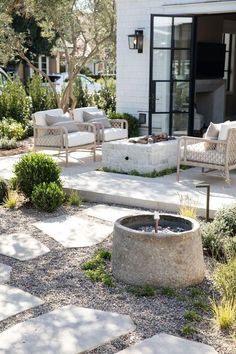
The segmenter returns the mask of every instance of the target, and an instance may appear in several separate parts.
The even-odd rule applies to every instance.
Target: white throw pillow
[[[67,122],[71,120],[65,115],[61,115],[53,116],[55,115],[46,114],[45,117],[47,125],[51,126],[51,125],[61,122]]]
[[[74,122],[74,121],[66,119],[69,121],[67,121],[57,122],[57,123],[50,125],[53,127],[65,127],[67,129],[68,133],[70,133],[79,131],[78,127]]]
[[[206,132],[205,137],[207,139],[213,140],[217,140],[219,135],[220,127],[221,129],[221,124],[216,124],[212,122],[211,122]]]
[[[221,126],[218,138],[218,140],[226,140],[227,138],[229,129],[234,128],[236,128],[236,121],[228,121],[224,123]]]
[[[95,123],[100,123],[102,124],[104,128],[111,128],[111,125],[107,117],[103,111],[92,112],[88,112],[84,111],[83,114],[83,116],[84,122]]]

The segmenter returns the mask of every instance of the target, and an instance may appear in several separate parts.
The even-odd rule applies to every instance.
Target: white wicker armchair
[[[86,123],[74,122],[78,128],[78,131],[73,132],[69,133],[67,128],[61,124],[61,126],[48,126],[46,120],[46,114],[53,116],[62,116],[64,112],[60,109],[53,109],[51,110],[41,111],[33,113],[34,133],[34,150],[58,150],[59,154],[64,151],[66,155],[66,165],[68,162],[68,155],[70,151],[75,151],[79,149],[90,149],[93,153],[94,162],[96,158],[96,129],[93,124]]]
[[[179,181],[180,165],[194,166],[202,168],[202,172],[205,172],[205,169],[212,170],[218,170],[222,171],[222,174],[225,179],[226,183],[230,183],[230,176],[229,171],[235,169],[236,169],[236,127],[228,130],[227,140],[211,140],[202,138],[190,137],[185,136],[180,138],[178,143],[177,160],[177,181]]]
[[[109,128],[104,128],[103,124],[96,122],[92,122],[96,128],[97,134],[97,142],[99,143],[117,140],[123,139],[127,139],[128,137],[128,122],[124,119],[109,119],[109,120],[111,127]],[[96,107],[80,107],[82,108],[77,108],[71,111],[71,114],[74,120],[80,122],[84,122],[83,113],[84,112],[90,112],[95,113],[100,110]]]

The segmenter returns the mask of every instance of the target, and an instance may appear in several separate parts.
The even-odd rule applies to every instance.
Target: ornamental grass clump
[[[62,188],[62,184],[60,178],[60,174],[61,170],[57,163],[53,159],[53,158],[42,153],[31,153],[22,157],[18,163],[15,166],[14,170],[16,178],[16,183],[20,191],[24,194],[26,198],[31,198],[32,193],[34,188],[38,185],[43,183],[48,184],[53,182],[60,188]]]

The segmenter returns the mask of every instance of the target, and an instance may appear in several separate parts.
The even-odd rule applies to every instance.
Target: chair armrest
[[[211,140],[204,138],[194,137],[184,136],[180,138],[179,139],[178,143],[179,147],[184,143],[185,146],[193,144],[202,143],[206,143],[213,146],[219,145],[223,146],[227,146],[227,141],[223,140]]]
[[[50,127],[40,126],[34,125],[34,147],[38,146],[49,147],[54,146],[59,147],[63,147],[64,143],[64,136],[65,138],[65,144],[67,147],[68,141],[68,130],[64,127]],[[50,139],[51,136],[54,139]]]
[[[127,120],[123,119],[109,119],[109,121],[112,127],[115,128],[119,128],[128,130],[128,124]]]
[[[59,134],[54,134],[57,132],[61,134],[68,134],[68,132],[67,128],[62,126],[60,127],[56,127],[46,126],[46,127],[44,126],[34,125],[34,128],[35,132],[40,131],[44,132],[48,132],[50,136],[50,132],[52,136],[53,135],[57,135]]]
[[[96,128],[94,124],[92,123],[86,123],[78,122],[74,121],[74,123],[75,123],[79,130],[80,131],[88,131],[93,133],[96,134]]]

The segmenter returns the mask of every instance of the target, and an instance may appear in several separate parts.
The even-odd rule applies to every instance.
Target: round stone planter
[[[155,233],[139,231],[135,229],[141,225],[150,225],[154,224],[153,215],[141,215],[125,217],[118,219],[115,223],[113,237],[112,266],[113,274],[117,279],[133,285],[151,285],[165,287],[187,287],[201,282],[204,277],[204,265],[202,244],[200,232],[200,226],[198,222],[192,219],[182,217],[169,214],[160,214],[160,226],[165,227],[170,226],[183,228],[185,231],[177,233],[173,232],[167,234],[162,232]]]

